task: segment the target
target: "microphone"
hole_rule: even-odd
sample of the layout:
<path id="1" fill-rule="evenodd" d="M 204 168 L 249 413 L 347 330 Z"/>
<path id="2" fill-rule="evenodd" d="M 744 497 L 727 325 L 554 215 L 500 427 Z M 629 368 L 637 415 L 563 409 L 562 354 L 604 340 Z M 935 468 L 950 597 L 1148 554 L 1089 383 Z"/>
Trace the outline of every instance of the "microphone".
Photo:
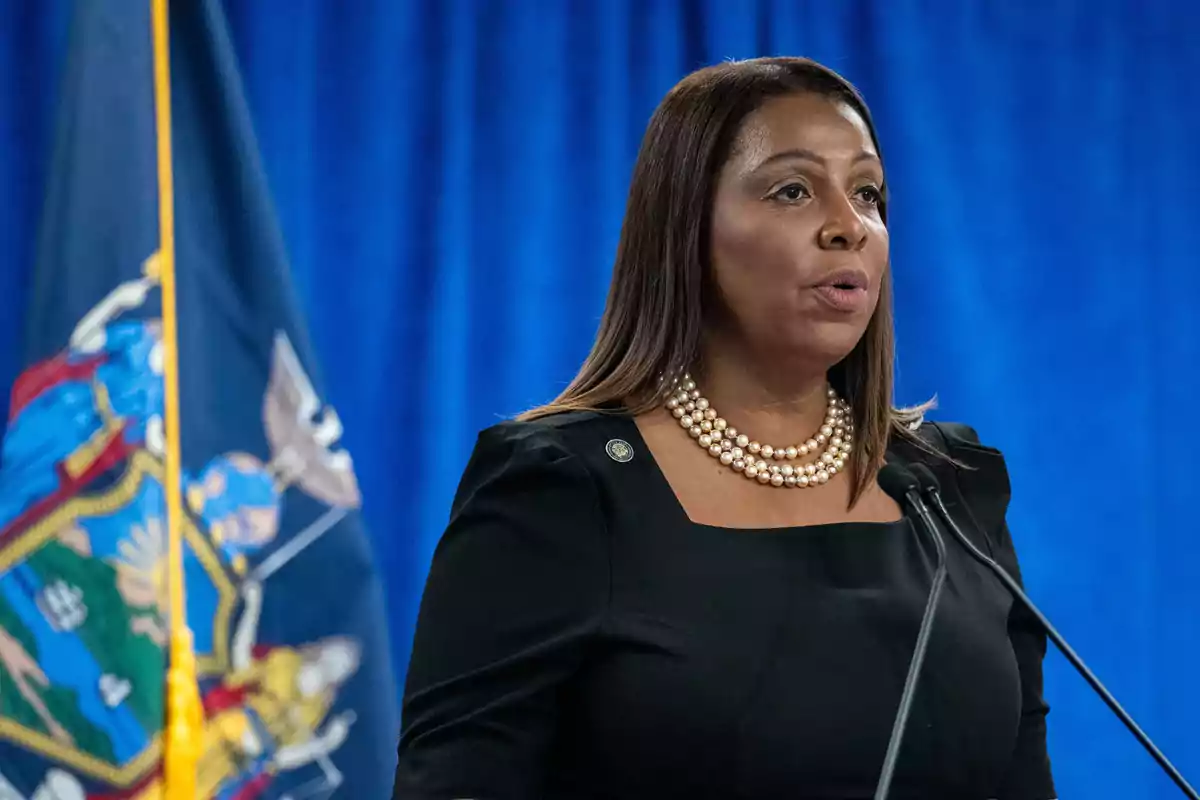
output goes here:
<path id="1" fill-rule="evenodd" d="M 929 643 L 930 636 L 947 573 L 945 543 L 931 513 L 921 496 L 917 478 L 905 468 L 896 464 L 885 464 L 878 476 L 879 486 L 892 498 L 911 507 L 928 533 L 936 552 L 936 568 L 918 634 L 882 768 L 873 800 L 887 800 L 893 776 Z"/>
<path id="2" fill-rule="evenodd" d="M 1033 614 L 1054 644 L 1172 780 L 1190 800 L 1200 800 L 1196 791 L 1118 702 L 1008 573 L 993 560 L 978 549 L 967 537 L 949 513 L 941 497 L 939 482 L 931 469 L 923 463 L 913 463 L 911 469 L 918 479 L 923 493 L 930 498 L 938 515 L 971 556 L 993 572 L 1019 602 Z"/>

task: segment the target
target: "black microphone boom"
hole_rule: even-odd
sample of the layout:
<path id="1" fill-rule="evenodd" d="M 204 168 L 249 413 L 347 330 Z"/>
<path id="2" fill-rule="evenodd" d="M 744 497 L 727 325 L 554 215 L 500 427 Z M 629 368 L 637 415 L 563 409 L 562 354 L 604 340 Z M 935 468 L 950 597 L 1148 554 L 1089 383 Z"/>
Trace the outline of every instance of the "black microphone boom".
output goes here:
<path id="1" fill-rule="evenodd" d="M 933 624 L 947 573 L 945 544 L 932 515 L 920 495 L 918 479 L 910 472 L 897 464 L 886 464 L 879 473 L 878 480 L 881 488 L 899 502 L 906 503 L 915 511 L 934 544 L 936 555 L 936 567 L 896 716 L 875 794 L 873 800 L 886 800 L 888 795 L 929 642 Z"/>
<path id="2" fill-rule="evenodd" d="M 941 497 L 938 479 L 926 465 L 915 462 L 911 469 L 920 481 L 923 493 L 930 498 L 939 516 L 970 555 L 993 572 L 1019 602 L 1033 614 L 1055 645 L 1180 789 L 1190 800 L 1200 800 L 1200 796 L 1166 757 L 1070 646 L 1010 575 L 992 559 L 978 549 L 966 536 L 950 515 Z"/>

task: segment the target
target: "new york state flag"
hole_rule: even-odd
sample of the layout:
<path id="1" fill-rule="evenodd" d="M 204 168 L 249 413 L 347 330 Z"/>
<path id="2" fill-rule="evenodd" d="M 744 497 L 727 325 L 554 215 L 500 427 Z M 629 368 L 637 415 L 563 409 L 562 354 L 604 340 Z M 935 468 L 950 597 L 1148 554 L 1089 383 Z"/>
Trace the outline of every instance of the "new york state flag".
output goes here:
<path id="1" fill-rule="evenodd" d="M 167 424 L 164 366 L 169 353 L 178 353 L 180 494 L 187 623 L 193 631 L 201 704 L 196 796 L 226 800 L 390 797 L 397 720 L 379 582 L 359 519 L 361 497 L 338 417 L 325 398 L 289 282 L 284 249 L 271 206 L 221 9 L 216 0 L 174 0 L 169 19 L 170 170 L 173 176 L 174 242 L 162 241 L 150 0 L 77 0 L 27 319 L 26 368 L 13 386 L 0 459 L 0 799 L 161 798 L 168 640 L 167 451 L 173 444 Z M 173 276 L 177 324 L 164 326 L 164 268 Z"/>

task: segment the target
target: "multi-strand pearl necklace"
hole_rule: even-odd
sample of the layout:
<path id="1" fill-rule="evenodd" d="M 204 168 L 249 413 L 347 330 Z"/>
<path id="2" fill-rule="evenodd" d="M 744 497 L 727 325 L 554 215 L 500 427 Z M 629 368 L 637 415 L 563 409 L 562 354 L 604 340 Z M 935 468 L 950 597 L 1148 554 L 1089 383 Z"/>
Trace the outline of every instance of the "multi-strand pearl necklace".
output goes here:
<path id="1" fill-rule="evenodd" d="M 852 452 L 853 428 L 851 411 L 847 403 L 838 396 L 832 386 L 827 390 L 828 402 L 827 415 L 819 431 L 802 444 L 778 447 L 753 441 L 728 424 L 702 395 L 689 375 L 685 374 L 665 406 L 697 443 L 722 464 L 761 484 L 788 488 L 824 485 L 834 475 L 844 470 Z M 804 464 L 789 463 L 801 457 L 820 452 L 814 460 Z"/>

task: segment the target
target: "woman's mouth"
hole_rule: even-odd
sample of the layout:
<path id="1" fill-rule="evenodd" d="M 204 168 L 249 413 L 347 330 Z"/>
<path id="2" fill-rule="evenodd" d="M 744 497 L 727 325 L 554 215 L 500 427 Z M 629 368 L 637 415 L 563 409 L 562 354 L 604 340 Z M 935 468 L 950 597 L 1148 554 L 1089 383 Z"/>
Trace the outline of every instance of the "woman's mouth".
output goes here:
<path id="1" fill-rule="evenodd" d="M 834 310 L 845 313 L 851 313 L 865 310 L 869 301 L 868 290 L 869 280 L 865 272 L 858 270 L 842 270 L 824 277 L 813 287 L 817 296 Z"/>
<path id="2" fill-rule="evenodd" d="M 825 284 L 814 287 L 816 295 L 827 305 L 838 312 L 849 313 L 865 310 L 869 299 L 866 288 L 852 285 L 853 284 Z"/>

